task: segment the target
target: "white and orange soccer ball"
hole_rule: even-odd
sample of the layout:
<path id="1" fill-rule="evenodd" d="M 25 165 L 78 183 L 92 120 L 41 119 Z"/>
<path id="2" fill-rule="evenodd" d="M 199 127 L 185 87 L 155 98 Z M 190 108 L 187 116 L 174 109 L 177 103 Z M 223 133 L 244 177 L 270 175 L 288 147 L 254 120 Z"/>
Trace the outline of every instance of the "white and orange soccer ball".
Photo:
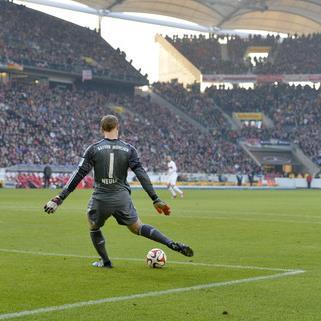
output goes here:
<path id="1" fill-rule="evenodd" d="M 152 268 L 159 268 L 163 267 L 166 263 L 167 259 L 166 255 L 164 251 L 158 248 L 153 248 L 147 253 L 146 258 L 147 265 Z"/>

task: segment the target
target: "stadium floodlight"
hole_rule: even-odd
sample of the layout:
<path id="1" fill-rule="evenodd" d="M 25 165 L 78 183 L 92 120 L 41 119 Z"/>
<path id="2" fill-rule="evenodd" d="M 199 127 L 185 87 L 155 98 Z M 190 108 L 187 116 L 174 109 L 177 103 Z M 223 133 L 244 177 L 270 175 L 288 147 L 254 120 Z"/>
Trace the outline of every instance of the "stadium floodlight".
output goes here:
<path id="1" fill-rule="evenodd" d="M 215 27 L 208 27 L 194 23 L 182 22 L 172 18 L 160 19 L 148 16 L 144 14 L 132 14 L 121 12 L 113 12 L 109 10 L 97 9 L 92 8 L 84 5 L 69 3 L 65 3 L 56 1 L 48 0 L 21 0 L 19 1 L 45 6 L 53 7 L 68 10 L 80 12 L 95 15 L 101 17 L 107 17 L 120 19 L 138 22 L 151 24 L 182 29 L 190 30 L 205 33 L 222 32 L 219 28 Z"/>

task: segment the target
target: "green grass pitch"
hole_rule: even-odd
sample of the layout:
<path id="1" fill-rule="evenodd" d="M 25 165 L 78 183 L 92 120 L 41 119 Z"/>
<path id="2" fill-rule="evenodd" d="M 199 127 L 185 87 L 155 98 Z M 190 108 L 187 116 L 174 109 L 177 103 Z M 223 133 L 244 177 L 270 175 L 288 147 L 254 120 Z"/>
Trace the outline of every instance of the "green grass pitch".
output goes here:
<path id="1" fill-rule="evenodd" d="M 149 321 L 154 320 L 167 321 L 206 320 L 249 321 L 321 321 L 321 207 L 320 192 L 312 190 L 288 191 L 198 191 L 186 190 L 184 199 L 171 200 L 167 191 L 159 191 L 159 195 L 172 205 L 172 215 L 168 217 L 157 214 L 144 191 L 133 191 L 133 200 L 143 222 L 153 225 L 175 240 L 186 242 L 194 248 L 195 257 L 187 258 L 149 240 L 133 235 L 124 227 L 120 226 L 111 218 L 103 228 L 109 253 L 115 266 L 112 270 L 94 268 L 90 265 L 96 255 L 90 241 L 85 213 L 90 191 L 74 191 L 54 215 L 46 215 L 42 210 L 44 203 L 58 192 L 50 190 L 0 190 L 0 320 L 75 321 L 96 321 L 100 320 L 123 321 Z M 154 247 L 161 247 L 169 259 L 164 269 L 151 269 L 146 266 L 144 258 L 148 250 Z M 304 270 L 304 273 L 286 275 L 286 270 Z"/>

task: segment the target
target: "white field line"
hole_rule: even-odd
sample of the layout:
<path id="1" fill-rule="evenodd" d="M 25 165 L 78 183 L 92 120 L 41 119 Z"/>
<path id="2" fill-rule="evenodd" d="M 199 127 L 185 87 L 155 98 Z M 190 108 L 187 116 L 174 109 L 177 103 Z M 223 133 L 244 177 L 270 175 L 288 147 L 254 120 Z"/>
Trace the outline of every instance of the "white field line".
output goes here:
<path id="1" fill-rule="evenodd" d="M 285 272 L 267 276 L 261 276 L 230 281 L 201 284 L 189 287 L 169 289 L 168 290 L 156 291 L 135 294 L 123 296 L 110 297 L 96 300 L 92 300 L 73 303 L 36 309 L 4 314 L 0 314 L 0 320 L 6 320 L 26 316 L 58 311 L 67 310 L 75 308 L 79 308 L 87 306 L 97 305 L 107 303 L 124 301 L 149 297 L 156 297 L 166 295 L 186 292 L 205 289 L 221 287 L 253 282 L 276 279 L 288 276 L 304 273 L 305 272 L 301 270 Z"/>
<path id="2" fill-rule="evenodd" d="M 286 272 L 295 272 L 300 271 L 304 272 L 303 270 L 289 269 L 280 268 L 262 267 L 254 266 L 238 265 L 230 264 L 232 265 L 224 264 L 198 263 L 198 262 L 170 261 L 170 263 L 175 264 L 187 265 L 198 266 L 204 266 L 216 268 L 240 269 L 259 270 L 265 271 Z M 41 256 L 69 257 L 80 258 L 97 258 L 97 256 L 91 256 L 72 254 L 57 253 L 34 251 L 25 250 L 11 249 L 0 248 L 0 252 L 26 254 Z M 141 262 L 145 260 L 136 258 L 128 258 L 112 257 L 111 260 L 128 261 L 134 261 Z"/>

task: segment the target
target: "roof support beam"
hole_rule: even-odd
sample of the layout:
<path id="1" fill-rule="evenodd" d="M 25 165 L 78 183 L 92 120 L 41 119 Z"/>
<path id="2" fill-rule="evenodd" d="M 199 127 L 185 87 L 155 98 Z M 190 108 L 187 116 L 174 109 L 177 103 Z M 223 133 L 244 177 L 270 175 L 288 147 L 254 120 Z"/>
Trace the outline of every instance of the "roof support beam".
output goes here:
<path id="1" fill-rule="evenodd" d="M 82 5 L 66 4 L 49 0 L 21 0 L 21 1 L 40 5 L 58 8 L 67 10 L 76 11 L 89 14 L 95 15 L 103 17 L 107 17 L 120 19 L 138 22 L 157 25 L 176 28 L 190 30 L 200 32 L 208 33 L 215 32 L 219 32 L 221 29 L 214 27 L 207 27 L 202 25 L 177 22 L 152 18 L 150 18 L 143 16 L 126 14 L 121 12 L 112 12 L 108 10 L 98 10 Z"/>

